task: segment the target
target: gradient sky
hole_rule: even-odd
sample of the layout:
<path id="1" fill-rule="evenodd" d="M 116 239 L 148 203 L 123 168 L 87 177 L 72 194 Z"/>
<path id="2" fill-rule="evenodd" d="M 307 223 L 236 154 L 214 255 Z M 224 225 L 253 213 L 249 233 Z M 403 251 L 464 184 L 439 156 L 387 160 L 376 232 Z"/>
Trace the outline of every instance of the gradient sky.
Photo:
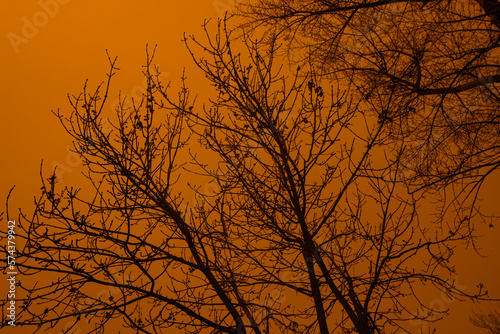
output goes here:
<path id="1" fill-rule="evenodd" d="M 68 166 L 63 182 L 69 184 L 75 181 L 82 168 L 67 150 L 72 142 L 50 111 L 58 109 L 69 111 L 67 93 L 78 94 L 87 78 L 91 88 L 103 81 L 109 68 L 105 50 L 113 57 L 118 56 L 119 71 L 114 82 L 115 91 L 120 90 L 125 94 L 131 94 L 136 87 L 142 85 L 141 66 L 145 63 L 145 44 L 158 45 L 156 61 L 162 72 L 168 73 L 170 80 L 177 81 L 186 66 L 190 87 L 196 89 L 203 87 L 203 78 L 193 65 L 181 39 L 184 32 L 202 37 L 202 24 L 204 19 L 220 17 L 222 10 L 231 8 L 232 0 L 206 0 L 166 1 L 155 0 L 133 1 L 62 0 L 32 1 L 4 1 L 0 27 L 0 95 L 1 99 L 0 144 L 0 197 L 2 209 L 8 189 L 16 185 L 12 200 L 12 208 L 22 207 L 26 212 L 31 210 L 33 197 L 40 190 L 39 169 L 42 158 L 47 169 L 55 162 Z M 456 258 L 459 284 L 467 286 L 466 292 L 473 292 L 479 282 L 484 282 L 492 296 L 500 298 L 499 274 L 500 250 L 500 225 L 493 228 L 484 227 L 479 231 L 485 236 L 481 243 L 483 253 L 489 258 L 481 258 L 471 250 L 459 251 Z M 476 307 L 472 302 L 456 302 L 445 304 L 451 308 L 451 316 L 440 325 L 438 333 L 481 333 L 467 321 L 472 309 Z M 500 177 L 498 171 L 485 186 L 481 194 L 484 199 L 483 208 L 485 213 L 500 215 L 498 192 Z M 439 302 L 442 297 L 438 294 L 429 296 L 428 304 Z M 0 295 L 6 295 L 6 281 L 0 278 Z M 31 333 L 31 329 L 16 328 L 15 333 Z M 6 230 L 7 222 L 5 218 L 1 223 L 1 234 Z M 480 308 L 486 310 L 494 305 L 482 303 Z M 421 333 L 416 325 L 414 333 Z M 198 91 L 202 97 L 204 91 Z"/>

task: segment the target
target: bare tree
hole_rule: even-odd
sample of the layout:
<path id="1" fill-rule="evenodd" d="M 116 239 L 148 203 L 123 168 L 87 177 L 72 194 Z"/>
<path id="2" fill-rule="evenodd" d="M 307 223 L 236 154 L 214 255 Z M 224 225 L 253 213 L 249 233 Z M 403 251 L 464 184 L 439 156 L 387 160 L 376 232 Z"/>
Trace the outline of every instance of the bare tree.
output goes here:
<path id="1" fill-rule="evenodd" d="M 484 313 L 479 313 L 473 312 L 473 316 L 469 318 L 471 322 L 474 326 L 481 328 L 487 329 L 490 334 L 496 334 L 500 333 L 500 310 L 496 309 L 486 314 Z"/>
<path id="2" fill-rule="evenodd" d="M 21 214 L 16 237 L 24 240 L 25 247 L 18 250 L 18 266 L 23 283 L 17 287 L 25 293 L 17 324 L 36 327 L 40 331 L 64 325 L 66 332 L 76 332 L 88 323 L 92 334 L 120 324 L 137 332 L 154 333 L 176 330 L 189 333 L 369 333 L 412 332 L 407 320 L 435 321 L 441 314 L 427 307 L 418 294 L 422 285 L 429 284 L 453 298 L 483 298 L 483 291 L 462 291 L 454 278 L 453 248 L 474 240 L 474 216 L 448 215 L 446 206 L 436 208 L 439 219 L 431 220 L 429 198 L 424 190 L 410 194 L 397 176 L 401 168 L 399 156 L 405 153 L 406 145 L 395 146 L 386 129 L 392 125 L 389 119 L 375 116 L 391 112 L 392 101 L 383 109 L 363 103 L 347 92 L 355 86 L 324 86 L 312 67 L 287 72 L 276 58 L 280 45 L 269 42 L 265 48 L 249 38 L 236 43 L 223 22 L 215 36 L 207 33 L 207 41 L 187 40 L 195 64 L 204 72 L 215 92 L 211 100 L 201 106 L 195 102 L 184 80 L 177 95 L 160 79 L 150 54 L 143 73 L 147 79 L 147 92 L 128 109 L 123 99 L 113 116 L 106 116 L 109 86 L 117 65 L 113 59 L 106 84 L 71 97 L 71 113 L 55 113 L 74 140 L 74 151 L 81 156 L 89 185 L 80 189 L 61 185 L 55 173 L 47 177 L 41 167 L 42 187 L 33 215 Z"/>
<path id="3" fill-rule="evenodd" d="M 473 177 L 477 183 L 471 191 L 475 194 L 483 179 L 500 166 L 499 133 L 499 81 L 500 4 L 497 0 L 457 1 L 427 0 L 422 1 L 398 0 L 341 1 L 335 0 L 322 1 L 247 0 L 239 3 L 240 14 L 248 20 L 243 26 L 247 32 L 253 29 L 266 30 L 271 39 L 278 35 L 288 47 L 286 54 L 296 63 L 313 62 L 316 70 L 334 81 L 349 82 L 358 90 L 358 98 L 373 106 L 379 117 L 389 119 L 388 133 L 400 144 L 404 139 L 407 149 L 401 159 L 407 181 L 412 182 L 414 189 L 426 186 L 446 185 L 464 177 Z M 390 108 L 384 107 L 392 103 Z"/>

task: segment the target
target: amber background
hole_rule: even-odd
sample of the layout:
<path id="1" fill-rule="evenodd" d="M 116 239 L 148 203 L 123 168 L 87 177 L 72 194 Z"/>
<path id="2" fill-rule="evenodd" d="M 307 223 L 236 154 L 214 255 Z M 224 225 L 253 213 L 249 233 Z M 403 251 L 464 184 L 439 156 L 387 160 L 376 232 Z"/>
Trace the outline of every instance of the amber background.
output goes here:
<path id="1" fill-rule="evenodd" d="M 142 86 L 141 67 L 145 61 L 145 44 L 158 45 L 156 62 L 172 81 L 177 81 L 186 66 L 190 87 L 196 89 L 200 100 L 208 94 L 203 91 L 204 79 L 193 65 L 181 39 L 184 32 L 202 37 L 201 25 L 205 19 L 217 19 L 224 9 L 232 8 L 232 0 L 211 0 L 161 1 L 157 0 L 131 1 L 118 0 L 98 1 L 67 0 L 56 8 L 52 6 L 53 16 L 43 15 L 42 3 L 55 3 L 56 0 L 32 1 L 2 1 L 2 15 L 0 23 L 0 144 L 0 204 L 3 210 L 8 190 L 16 184 L 11 203 L 11 215 L 17 216 L 16 207 L 31 212 L 33 200 L 39 189 L 39 169 L 42 158 L 47 171 L 54 163 L 63 164 L 69 168 L 64 175 L 63 183 L 77 185 L 82 168 L 67 151 L 72 142 L 50 111 L 54 109 L 70 110 L 66 94 L 79 94 L 87 77 L 91 88 L 103 81 L 108 69 L 106 48 L 111 56 L 118 56 L 118 65 L 121 69 L 114 82 L 114 93 L 120 90 L 125 94 L 131 94 L 137 86 Z M 500 222 L 493 227 L 480 227 L 482 252 L 488 258 L 481 258 L 470 249 L 459 250 L 456 258 L 458 283 L 467 286 L 466 292 L 474 292 L 478 283 L 484 282 L 492 297 L 500 298 L 499 274 L 500 250 Z M 491 310 L 495 303 L 447 302 L 451 315 L 438 325 L 438 333 L 481 333 L 467 321 L 473 309 Z M 481 194 L 484 213 L 500 215 L 498 192 L 500 177 L 497 171 L 486 184 Z M 9 40 L 9 32 L 22 37 L 26 21 L 32 22 L 39 18 L 37 30 L 15 49 Z M 0 297 L 5 298 L 7 290 L 6 280 L 0 277 Z M 425 303 L 439 303 L 440 293 L 428 295 Z M 19 328 L 4 331 L 7 333 L 31 333 L 33 329 Z M 5 233 L 7 222 L 5 218 L 0 223 L 0 233 Z M 420 326 L 413 326 L 411 332 L 420 333 Z M 1 262 L 6 261 L 6 255 L 2 254 Z"/>

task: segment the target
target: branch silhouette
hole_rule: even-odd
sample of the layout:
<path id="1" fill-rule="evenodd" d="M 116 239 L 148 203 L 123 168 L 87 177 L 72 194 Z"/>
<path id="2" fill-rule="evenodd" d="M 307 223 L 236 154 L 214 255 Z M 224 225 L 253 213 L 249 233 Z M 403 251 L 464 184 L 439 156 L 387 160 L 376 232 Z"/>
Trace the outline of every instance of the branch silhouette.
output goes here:
<path id="1" fill-rule="evenodd" d="M 421 301 L 419 288 L 428 283 L 453 298 L 486 298 L 484 291 L 465 291 L 454 278 L 453 255 L 455 247 L 475 240 L 474 225 L 481 217 L 464 209 L 450 210 L 462 202 L 459 192 L 442 199 L 430 188 L 408 193 L 408 184 L 398 176 L 404 167 L 399 157 L 408 149 L 405 143 L 397 145 L 387 133 L 392 125 L 389 115 L 393 104 L 400 101 L 394 93 L 386 106 L 366 104 L 351 93 L 355 86 L 325 84 L 312 65 L 290 71 L 278 56 L 281 47 L 277 39 L 264 45 L 247 36 L 235 38 L 225 20 L 218 23 L 218 34 L 207 33 L 203 42 L 193 37 L 185 38 L 193 60 L 215 90 L 210 100 L 200 107 L 183 77 L 179 91 L 173 94 L 169 83 L 162 82 L 149 49 L 144 72 L 147 82 L 146 92 L 128 108 L 122 100 L 112 116 L 105 114 L 111 83 L 118 66 L 111 57 L 107 82 L 93 90 L 85 85 L 82 94 L 70 97 L 71 113 L 54 112 L 74 142 L 74 152 L 81 156 L 88 185 L 79 189 L 62 185 L 55 171 L 47 176 L 41 165 L 41 193 L 36 199 L 33 215 L 22 213 L 17 235 L 26 245 L 18 251 L 18 267 L 23 279 L 23 306 L 18 315 L 18 324 L 40 331 L 65 326 L 67 332 L 84 329 L 91 333 L 102 333 L 119 324 L 135 332 L 152 333 L 171 331 L 190 333 L 326 333 L 337 332 L 378 333 L 400 329 L 408 332 L 408 319 L 435 321 L 432 312 L 416 313 L 418 307 L 431 311 Z M 430 218 L 431 207 L 436 218 Z"/>

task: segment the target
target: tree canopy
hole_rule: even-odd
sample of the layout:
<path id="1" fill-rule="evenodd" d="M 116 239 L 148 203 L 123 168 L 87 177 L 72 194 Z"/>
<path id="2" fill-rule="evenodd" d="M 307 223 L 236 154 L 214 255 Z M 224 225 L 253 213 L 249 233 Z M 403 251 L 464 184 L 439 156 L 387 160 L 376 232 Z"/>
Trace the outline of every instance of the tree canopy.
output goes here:
<path id="1" fill-rule="evenodd" d="M 177 92 L 160 78 L 150 49 L 144 71 L 148 86 L 143 97 L 129 106 L 122 100 L 114 115 L 106 115 L 110 86 L 118 67 L 112 57 L 107 82 L 94 89 L 85 86 L 83 92 L 70 98 L 71 112 L 55 112 L 74 142 L 74 150 L 82 159 L 89 185 L 80 189 L 59 184 L 56 172 L 47 175 L 41 167 L 42 188 L 32 215 L 22 213 L 17 234 L 26 244 L 18 253 L 18 267 L 23 276 L 24 304 L 19 314 L 19 325 L 31 325 L 41 331 L 60 325 L 71 333 L 90 323 L 92 333 L 100 333 L 119 324 L 138 332 L 157 333 L 175 330 L 187 333 L 373 333 L 412 332 L 407 320 L 434 321 L 445 311 L 428 308 L 421 300 L 422 287 L 431 285 L 451 298 L 484 298 L 485 291 L 463 291 L 456 281 L 453 263 L 454 248 L 475 241 L 474 225 L 481 220 L 480 213 L 466 202 L 470 184 L 453 183 L 453 192 L 426 187 L 411 191 L 411 182 L 401 176 L 406 167 L 400 157 L 409 155 L 411 135 L 403 131 L 394 136 L 394 109 L 405 95 L 395 91 L 373 90 L 371 98 L 359 99 L 360 86 L 353 80 L 331 82 L 318 72 L 315 61 L 291 67 L 280 59 L 280 39 L 256 40 L 249 35 L 234 34 L 222 20 L 215 35 L 207 31 L 205 39 L 185 38 L 195 65 L 204 73 L 215 94 L 201 105 L 185 77 Z"/>
<path id="2" fill-rule="evenodd" d="M 498 168 L 500 162 L 499 139 L 499 81 L 500 4 L 495 0 L 459 1 L 427 0 L 318 1 L 249 0 L 239 3 L 240 15 L 246 20 L 243 26 L 248 30 L 264 31 L 270 36 L 279 36 L 287 48 L 285 53 L 296 63 L 313 62 L 316 71 L 335 81 L 350 82 L 358 92 L 358 97 L 374 107 L 375 112 L 392 122 L 387 131 L 399 142 L 405 139 L 408 149 L 400 161 L 407 169 L 406 177 L 416 189 L 426 186 L 447 184 L 463 177 L 472 177 L 478 182 Z"/>

